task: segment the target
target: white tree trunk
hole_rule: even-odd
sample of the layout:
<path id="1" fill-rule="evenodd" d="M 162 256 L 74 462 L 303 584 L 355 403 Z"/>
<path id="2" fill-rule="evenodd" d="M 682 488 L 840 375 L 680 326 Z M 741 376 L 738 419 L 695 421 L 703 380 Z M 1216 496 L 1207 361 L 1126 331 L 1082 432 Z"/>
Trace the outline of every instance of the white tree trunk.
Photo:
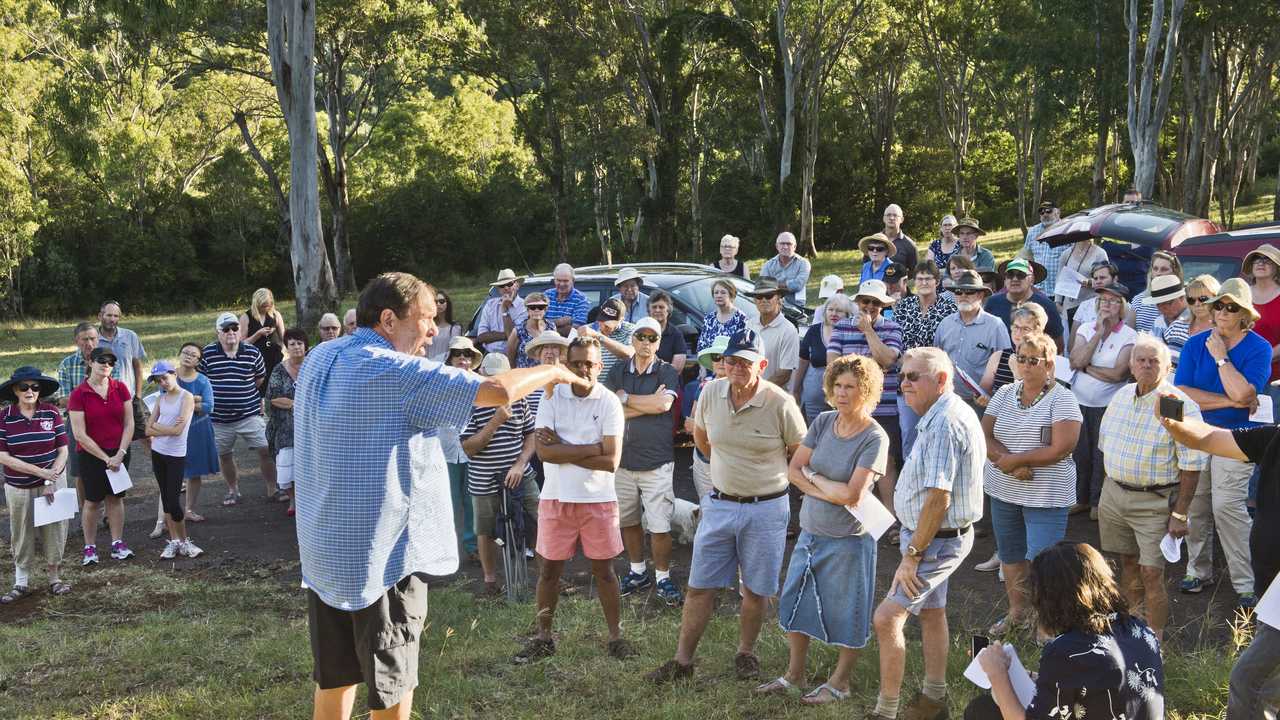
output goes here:
<path id="1" fill-rule="evenodd" d="M 1134 162 L 1134 184 L 1144 197 L 1150 197 L 1154 190 L 1159 158 L 1159 137 L 1168 113 L 1169 98 L 1174 74 L 1174 63 L 1178 52 L 1180 24 L 1186 0 L 1174 0 L 1166 30 L 1164 21 L 1165 0 L 1153 0 L 1151 19 L 1148 30 L 1141 68 L 1138 63 L 1138 0 L 1127 0 L 1124 18 L 1128 32 L 1128 88 L 1127 121 Z M 1158 80 L 1156 76 L 1156 56 L 1163 30 L 1164 34 L 1164 53 Z"/>
<path id="2" fill-rule="evenodd" d="M 784 186 L 792 171 L 792 160 L 795 137 L 796 113 L 796 65 L 786 31 L 786 16 L 790 6 L 790 0 L 780 0 L 776 14 L 776 31 L 778 35 L 778 47 L 779 61 L 782 66 L 784 85 L 784 116 L 782 120 L 782 139 L 780 151 L 779 174 L 779 188 Z"/>
<path id="3" fill-rule="evenodd" d="M 333 311 L 337 305 L 337 293 L 322 234 L 317 171 L 318 140 L 315 107 L 315 67 L 314 63 L 315 7 L 312 0 L 268 0 L 268 46 L 274 84 L 288 130 L 291 157 L 289 199 L 291 230 L 291 256 L 299 325 L 312 328 L 323 313 Z"/>

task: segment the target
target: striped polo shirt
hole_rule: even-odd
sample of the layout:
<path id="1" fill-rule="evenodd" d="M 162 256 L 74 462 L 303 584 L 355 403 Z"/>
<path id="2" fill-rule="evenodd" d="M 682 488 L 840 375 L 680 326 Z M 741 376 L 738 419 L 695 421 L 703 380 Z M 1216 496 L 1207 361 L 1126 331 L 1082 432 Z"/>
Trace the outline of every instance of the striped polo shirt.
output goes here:
<path id="1" fill-rule="evenodd" d="M 213 342 L 203 348 L 198 371 L 206 376 L 210 382 L 214 397 L 214 408 L 210 415 L 212 421 L 216 423 L 233 423 L 262 413 L 261 396 L 258 383 L 265 375 L 265 365 L 261 354 L 257 348 L 250 344 L 240 343 L 234 356 L 228 356 L 218 342 Z"/>
<path id="2" fill-rule="evenodd" d="M 0 417 L 0 452 L 5 452 L 14 458 L 45 469 L 52 467 L 57 458 L 59 449 L 67 445 L 67 439 L 61 414 L 55 405 L 44 403 L 39 403 L 31 420 L 26 418 L 15 404 L 6 407 Z M 3 470 L 6 484 L 19 488 L 30 488 L 42 485 L 43 480 L 5 466 Z"/>
<path id="3" fill-rule="evenodd" d="M 575 327 L 587 324 L 588 313 L 591 307 L 590 302 L 586 295 L 575 288 L 571 289 L 568 296 L 564 301 L 560 300 L 558 293 L 553 287 L 548 294 L 549 303 L 545 316 L 546 320 L 553 321 L 561 317 L 570 317 Z"/>
<path id="4" fill-rule="evenodd" d="M 533 433 L 535 416 L 524 399 L 511 404 L 511 414 L 507 421 L 495 431 L 488 444 L 479 452 L 470 457 L 467 468 L 468 491 L 473 495 L 492 495 L 499 492 L 499 486 L 506 474 L 516 462 L 523 448 L 525 437 Z M 470 420 L 460 436 L 463 441 L 480 432 L 494 416 L 496 407 L 475 407 Z M 526 466 L 525 474 L 533 474 L 532 466 Z"/>

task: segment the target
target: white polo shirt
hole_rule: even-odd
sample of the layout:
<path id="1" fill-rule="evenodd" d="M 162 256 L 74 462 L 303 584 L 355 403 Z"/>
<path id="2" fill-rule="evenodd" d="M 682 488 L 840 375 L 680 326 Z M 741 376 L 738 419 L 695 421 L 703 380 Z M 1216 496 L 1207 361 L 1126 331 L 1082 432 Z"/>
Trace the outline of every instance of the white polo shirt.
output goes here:
<path id="1" fill-rule="evenodd" d="M 601 442 L 605 436 L 616 436 L 621 443 L 625 427 L 625 418 L 623 408 L 617 396 L 598 382 L 586 397 L 576 397 L 569 385 L 557 385 L 549 396 L 545 396 L 539 404 L 535 424 L 535 428 L 548 428 L 556 432 L 562 442 L 575 445 L 587 445 Z M 545 482 L 540 494 L 541 499 L 572 503 L 592 503 L 616 501 L 614 473 L 600 470 L 593 470 L 571 464 L 544 463 Z"/>

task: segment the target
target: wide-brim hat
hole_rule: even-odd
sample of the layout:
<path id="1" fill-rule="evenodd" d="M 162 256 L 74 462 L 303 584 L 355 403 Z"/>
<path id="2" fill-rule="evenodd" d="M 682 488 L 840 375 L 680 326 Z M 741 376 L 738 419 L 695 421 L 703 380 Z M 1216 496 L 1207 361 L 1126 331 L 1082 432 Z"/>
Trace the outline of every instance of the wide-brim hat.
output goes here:
<path id="1" fill-rule="evenodd" d="M 1246 309 L 1255 321 L 1260 318 L 1260 314 L 1253 306 L 1251 289 L 1242 278 L 1234 277 L 1222 283 L 1219 293 L 1209 302 L 1214 303 L 1225 300 L 1232 302 Z"/>
<path id="2" fill-rule="evenodd" d="M 464 336 L 453 337 L 449 344 L 448 351 L 451 353 L 455 351 L 463 351 L 472 355 L 474 364 L 479 364 L 483 359 L 483 355 L 475 346 L 471 338 Z"/>
<path id="3" fill-rule="evenodd" d="M 969 270 L 965 270 L 960 273 L 960 276 L 950 288 L 953 291 L 979 291 L 987 293 L 989 295 L 994 291 L 985 284 L 981 276 L 977 271 Z"/>
<path id="4" fill-rule="evenodd" d="M 1244 259 L 1242 265 L 1242 274 L 1252 278 L 1251 268 L 1254 260 L 1258 257 L 1263 257 L 1270 261 L 1280 269 L 1280 250 L 1268 243 L 1260 246 L 1247 254 Z"/>
<path id="5" fill-rule="evenodd" d="M 713 366 L 712 355 L 718 355 L 723 356 L 728 347 L 730 336 L 716 336 L 714 340 L 697 353 L 698 363 L 704 368 L 708 370 L 713 370 Z"/>
<path id="6" fill-rule="evenodd" d="M 970 217 L 966 217 L 959 220 L 956 225 L 952 228 L 952 232 L 954 233 L 962 228 L 967 227 L 975 231 L 980 236 L 985 235 L 986 231 L 982 230 L 977 219 Z"/>
<path id="7" fill-rule="evenodd" d="M 620 286 L 622 283 L 633 280 L 637 281 L 639 284 L 643 284 L 643 277 L 635 268 L 629 267 L 625 267 L 620 270 L 617 278 L 614 283 L 615 286 Z"/>
<path id="8" fill-rule="evenodd" d="M 887 248 L 886 257 L 891 257 L 896 255 L 896 244 L 882 233 L 876 233 L 864 237 L 859 240 L 858 247 L 863 254 L 867 254 L 867 246 L 874 242 L 884 243 Z"/>
<path id="9" fill-rule="evenodd" d="M 1157 305 L 1177 298 L 1186 296 L 1185 287 L 1181 279 L 1176 275 L 1166 275 L 1153 278 L 1150 284 L 1148 297 L 1142 299 L 1142 304 L 1150 306 Z"/>
<path id="10" fill-rule="evenodd" d="M 776 279 L 766 276 L 761 276 L 755 282 L 754 287 L 750 290 L 743 293 L 745 296 L 754 298 L 766 295 L 777 294 L 783 294 L 783 289 L 779 284 Z"/>
<path id="11" fill-rule="evenodd" d="M 505 268 L 499 271 L 497 278 L 494 282 L 490 283 L 490 287 L 499 287 L 507 284 L 511 282 L 522 282 L 526 276 L 517 276 L 513 270 L 509 268 Z"/>
<path id="12" fill-rule="evenodd" d="M 1032 260 L 1021 257 L 1014 257 L 999 264 L 996 269 L 998 274 L 1003 277 L 1010 269 L 1019 270 L 1033 277 L 1035 283 L 1043 282 L 1047 275 L 1047 271 L 1044 266 Z"/>
<path id="13" fill-rule="evenodd" d="M 548 329 L 541 332 L 526 343 L 525 350 L 526 355 L 532 356 L 539 348 L 549 345 L 553 345 L 562 348 L 567 348 L 570 343 L 568 339 L 560 335 L 557 331 Z"/>
<path id="14" fill-rule="evenodd" d="M 9 379 L 0 385 L 0 399 L 11 399 L 14 403 L 18 402 L 14 387 L 17 383 L 34 381 L 39 383 L 40 387 L 39 397 L 45 397 L 51 395 L 59 389 L 60 385 L 58 381 L 50 377 L 43 375 L 39 369 L 33 366 L 21 366 L 15 370 Z"/>
<path id="15" fill-rule="evenodd" d="M 877 300 L 883 305 L 888 306 L 893 304 L 896 300 L 888 294 L 886 285 L 883 281 L 875 279 L 869 279 L 860 283 L 859 287 L 853 296 L 855 301 L 860 297 L 868 297 Z"/>

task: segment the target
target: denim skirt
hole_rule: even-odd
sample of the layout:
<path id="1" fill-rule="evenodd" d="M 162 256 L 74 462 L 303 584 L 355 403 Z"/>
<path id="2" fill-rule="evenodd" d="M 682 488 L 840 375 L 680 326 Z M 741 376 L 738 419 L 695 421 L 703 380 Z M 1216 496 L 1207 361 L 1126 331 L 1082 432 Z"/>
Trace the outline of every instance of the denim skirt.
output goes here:
<path id="1" fill-rule="evenodd" d="M 798 632 L 830 645 L 855 649 L 865 647 L 870 639 L 876 571 L 876 543 L 869 533 L 843 537 L 826 537 L 802 531 L 794 546 L 779 603 L 779 624 L 784 632 Z"/>

